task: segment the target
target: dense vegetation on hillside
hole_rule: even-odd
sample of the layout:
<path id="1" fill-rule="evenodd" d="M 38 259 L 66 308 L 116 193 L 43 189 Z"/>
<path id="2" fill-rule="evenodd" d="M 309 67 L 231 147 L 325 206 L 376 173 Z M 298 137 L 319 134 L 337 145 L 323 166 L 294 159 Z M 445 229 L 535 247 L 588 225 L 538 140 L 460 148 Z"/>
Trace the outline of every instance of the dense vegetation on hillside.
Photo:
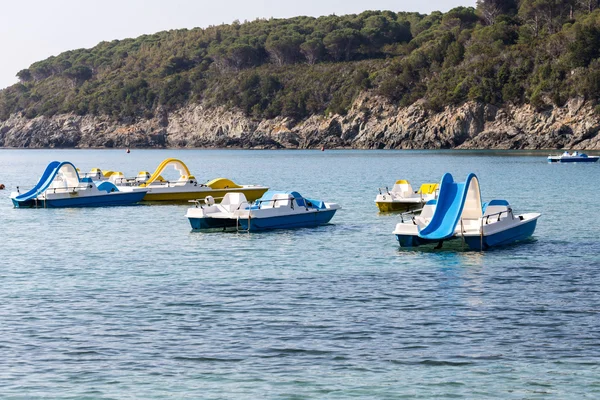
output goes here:
<path id="1" fill-rule="evenodd" d="M 19 111 L 29 118 L 66 112 L 102 114 L 125 120 L 152 116 L 158 108 L 173 109 L 189 102 L 238 107 L 251 116 L 261 118 L 281 115 L 299 119 L 315 113 L 345 113 L 358 92 L 370 89 L 401 105 L 409 105 L 422 98 L 431 110 L 472 99 L 498 105 L 530 103 L 540 110 L 552 104 L 561 105 L 576 94 L 596 102 L 600 97 L 600 17 L 599 0 L 479 0 L 476 8 L 458 7 L 446 13 L 434 12 L 429 15 L 384 11 L 366 11 L 358 15 L 259 20 L 200 29 L 167 31 L 132 39 L 101 43 L 94 48 L 69 51 L 36 63 L 18 73 L 20 82 L 0 92 L 0 121 Z"/>

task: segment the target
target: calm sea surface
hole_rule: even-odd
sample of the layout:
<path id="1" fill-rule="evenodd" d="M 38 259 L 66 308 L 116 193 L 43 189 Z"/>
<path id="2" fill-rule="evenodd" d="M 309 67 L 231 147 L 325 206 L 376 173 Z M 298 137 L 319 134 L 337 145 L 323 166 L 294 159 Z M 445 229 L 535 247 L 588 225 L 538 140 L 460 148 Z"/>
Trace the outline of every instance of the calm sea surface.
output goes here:
<path id="1" fill-rule="evenodd" d="M 8 189 L 0 192 L 0 399 L 335 399 L 450 398 L 567 399 L 600 399 L 600 164 L 548 165 L 544 153 L 441 151 L 282 151 L 134 150 L 129 156 L 122 150 L 0 150 L 0 180 Z M 167 156 L 183 159 L 200 182 L 222 176 L 243 184 L 260 184 L 342 204 L 331 225 L 318 228 L 260 233 L 192 233 L 185 215 L 187 206 L 160 205 L 89 209 L 12 209 L 9 191 L 33 186 L 50 160 L 69 160 L 85 172 L 94 167 L 123 171 L 128 176 L 153 169 Z M 399 215 L 380 215 L 373 201 L 378 188 L 406 178 L 414 185 L 438 181 L 446 171 L 463 180 L 470 171 L 479 175 L 483 200 L 506 197 L 517 212 L 542 212 L 534 238 L 527 243 L 486 252 L 401 251 L 392 233 Z"/>

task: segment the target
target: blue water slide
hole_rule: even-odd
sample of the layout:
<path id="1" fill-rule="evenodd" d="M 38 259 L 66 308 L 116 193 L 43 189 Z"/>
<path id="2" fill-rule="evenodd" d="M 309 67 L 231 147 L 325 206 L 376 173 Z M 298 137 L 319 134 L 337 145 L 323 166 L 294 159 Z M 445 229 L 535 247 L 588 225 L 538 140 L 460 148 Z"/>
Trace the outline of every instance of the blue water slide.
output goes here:
<path id="1" fill-rule="evenodd" d="M 52 161 L 46 168 L 42 176 L 34 187 L 30 190 L 25 193 L 18 196 L 15 199 L 19 201 L 26 201 L 32 199 L 36 197 L 48 187 L 53 180 L 61 164 L 59 161 Z"/>
<path id="2" fill-rule="evenodd" d="M 449 238 L 453 236 L 457 225 L 460 220 L 465 203 L 470 183 L 473 178 L 477 179 L 473 173 L 469 174 L 465 182 L 461 183 L 454 182 L 452 175 L 446 172 L 442 178 L 436 208 L 432 217 L 428 225 L 419 230 L 419 237 L 432 240 L 441 240 Z"/>
<path id="3" fill-rule="evenodd" d="M 15 197 L 15 200 L 21 202 L 33 199 L 46 190 L 50 185 L 54 179 L 56 175 L 62 166 L 66 164 L 70 164 L 75 169 L 76 169 L 74 165 L 70 162 L 66 162 L 52 161 L 46 168 L 42 176 L 34 187 L 30 190 L 25 193 Z"/>

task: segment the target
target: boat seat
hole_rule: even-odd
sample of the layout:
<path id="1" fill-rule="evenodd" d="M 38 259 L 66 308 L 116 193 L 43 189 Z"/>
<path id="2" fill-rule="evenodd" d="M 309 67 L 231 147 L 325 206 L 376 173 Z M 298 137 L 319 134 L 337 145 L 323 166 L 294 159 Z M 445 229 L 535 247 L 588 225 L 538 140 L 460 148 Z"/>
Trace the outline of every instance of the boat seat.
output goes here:
<path id="1" fill-rule="evenodd" d="M 117 192 L 119 191 L 117 187 L 111 182 L 106 181 L 104 182 L 103 182 L 97 186 L 99 191 L 104 191 L 107 193 Z"/>
<path id="2" fill-rule="evenodd" d="M 437 204 L 437 200 L 433 199 L 427 202 L 423 208 L 420 214 L 414 218 L 415 223 L 422 228 L 426 226 L 431 219 L 434 213 Z"/>
<path id="3" fill-rule="evenodd" d="M 119 172 L 114 172 L 110 175 L 109 179 L 111 183 L 112 182 L 116 184 L 119 183 L 121 183 L 126 180 L 126 179 L 123 173 Z"/>
<path id="4" fill-rule="evenodd" d="M 428 220 L 427 220 L 421 216 L 415 216 L 414 219 L 414 223 L 420 227 L 420 228 L 424 228 L 428 223 Z"/>
<path id="5" fill-rule="evenodd" d="M 271 208 L 290 207 L 290 195 L 287 193 L 278 193 L 274 194 L 270 200 L 262 202 L 260 208 L 263 209 L 267 208 Z"/>
<path id="6" fill-rule="evenodd" d="M 297 205 L 300 207 L 306 207 L 304 199 L 298 192 L 297 192 L 294 191 L 289 193 L 292 198 L 292 199 L 289 200 L 292 202 L 292 205 Z"/>
<path id="7" fill-rule="evenodd" d="M 395 184 L 392 189 L 392 192 L 400 194 L 403 197 L 411 197 L 414 193 L 412 187 L 408 181 L 404 180 L 400 180 L 395 183 Z"/>
<path id="8" fill-rule="evenodd" d="M 272 207 L 274 208 L 289 207 L 290 205 L 290 199 L 288 198 L 284 199 L 277 199 L 277 201 L 274 201 Z"/>
<path id="9" fill-rule="evenodd" d="M 433 199 L 428 201 L 427 201 L 420 214 L 420 216 L 426 219 L 431 219 L 434 213 L 435 209 L 437 205 L 437 200 Z"/>
<path id="10" fill-rule="evenodd" d="M 243 193 L 227 193 L 222 200 L 220 204 L 222 208 L 229 212 L 232 212 L 238 209 L 242 203 L 246 203 L 247 199 Z"/>
<path id="11" fill-rule="evenodd" d="M 487 217 L 487 216 L 496 214 L 502 212 L 508 211 L 509 207 L 509 203 L 505 200 L 491 200 L 491 201 L 485 204 L 484 203 L 483 217 Z M 500 215 L 503 217 L 506 215 Z"/>

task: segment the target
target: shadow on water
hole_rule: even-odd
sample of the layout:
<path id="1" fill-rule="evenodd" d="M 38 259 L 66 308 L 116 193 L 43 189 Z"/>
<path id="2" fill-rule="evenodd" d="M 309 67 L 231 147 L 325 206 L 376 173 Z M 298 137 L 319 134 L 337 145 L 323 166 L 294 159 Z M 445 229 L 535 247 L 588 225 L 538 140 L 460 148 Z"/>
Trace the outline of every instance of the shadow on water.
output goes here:
<path id="1" fill-rule="evenodd" d="M 465 243 L 459 239 L 448 241 L 444 241 L 441 247 L 438 248 L 439 244 L 433 243 L 410 248 L 398 246 L 398 254 L 407 253 L 421 253 L 426 254 L 449 253 L 478 253 L 483 254 L 487 253 L 509 251 L 512 249 L 519 248 L 525 245 L 529 245 L 537 243 L 537 240 L 534 236 L 520 241 L 501 246 L 492 247 L 483 251 L 472 249 Z"/>
<path id="2" fill-rule="evenodd" d="M 205 229 L 192 229 L 188 232 L 191 237 L 204 238 L 214 238 L 223 235 L 232 236 L 236 236 L 243 239 L 252 240 L 263 240 L 285 238 L 309 238 L 313 239 L 319 235 L 323 235 L 346 229 L 346 227 L 336 224 L 331 223 L 313 227 L 286 228 L 282 229 L 269 229 L 251 232 L 233 227 Z M 324 238 L 327 236 L 320 236 Z"/>

